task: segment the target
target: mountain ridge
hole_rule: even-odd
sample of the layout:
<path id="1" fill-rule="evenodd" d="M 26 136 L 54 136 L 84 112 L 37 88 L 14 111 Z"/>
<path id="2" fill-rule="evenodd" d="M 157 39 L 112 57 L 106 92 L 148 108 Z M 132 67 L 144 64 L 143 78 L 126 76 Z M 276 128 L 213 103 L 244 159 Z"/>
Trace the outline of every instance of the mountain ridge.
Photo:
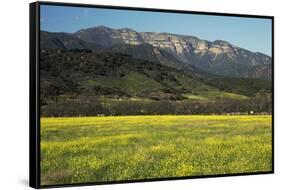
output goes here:
<path id="1" fill-rule="evenodd" d="M 93 49 L 98 51 L 104 49 L 111 49 L 119 46 L 130 45 L 132 48 L 144 44 L 150 44 L 152 48 L 147 46 L 148 50 L 158 59 L 157 50 L 161 54 L 168 54 L 171 59 L 171 65 L 183 69 L 188 69 L 192 66 L 209 73 L 226 76 L 247 77 L 271 79 L 271 57 L 265 54 L 258 52 L 254 52 L 241 48 L 223 40 L 216 40 L 212 42 L 211 41 L 203 40 L 193 36 L 167 33 L 143 32 L 138 32 L 129 28 L 114 29 L 104 26 L 98 26 L 79 30 L 73 33 L 47 33 L 54 35 L 50 38 L 46 38 L 45 31 L 42 30 L 41 47 L 44 48 L 58 49 L 62 48 L 67 49 Z M 130 54 L 136 54 L 132 50 Z M 165 65 L 168 61 L 162 61 Z M 143 56 L 144 60 L 147 57 Z M 52 42 L 51 45 L 48 40 Z"/>

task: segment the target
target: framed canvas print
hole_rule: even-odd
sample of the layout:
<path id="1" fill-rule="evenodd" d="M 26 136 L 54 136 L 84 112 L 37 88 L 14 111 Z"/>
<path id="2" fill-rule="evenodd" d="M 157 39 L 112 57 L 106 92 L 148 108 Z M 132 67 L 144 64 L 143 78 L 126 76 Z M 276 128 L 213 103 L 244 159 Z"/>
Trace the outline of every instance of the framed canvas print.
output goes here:
<path id="1" fill-rule="evenodd" d="M 273 117 L 274 75 L 273 16 L 267 16 L 184 11 L 78 4 L 42 2 L 30 3 L 30 186 L 35 188 L 164 180 L 274 173 L 274 141 Z"/>

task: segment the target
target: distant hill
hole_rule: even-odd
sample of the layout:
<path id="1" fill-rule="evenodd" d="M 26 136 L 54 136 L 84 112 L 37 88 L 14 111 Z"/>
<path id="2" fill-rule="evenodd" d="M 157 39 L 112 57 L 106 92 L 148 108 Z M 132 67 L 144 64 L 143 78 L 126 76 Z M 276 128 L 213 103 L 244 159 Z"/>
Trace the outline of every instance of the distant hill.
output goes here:
<path id="1" fill-rule="evenodd" d="M 90 49 L 98 51 L 104 50 L 130 54 L 134 58 L 141 58 L 141 59 L 159 62 L 164 65 L 196 72 L 205 72 L 217 75 L 228 76 L 252 78 L 271 79 L 271 57 L 261 53 L 255 53 L 233 45 L 225 41 L 219 40 L 212 42 L 200 39 L 193 36 L 189 36 L 165 33 L 143 32 L 137 32 L 128 28 L 118 29 L 114 29 L 103 26 L 84 29 L 82 29 L 74 33 L 53 33 L 41 31 L 41 48 L 62 49 Z"/>

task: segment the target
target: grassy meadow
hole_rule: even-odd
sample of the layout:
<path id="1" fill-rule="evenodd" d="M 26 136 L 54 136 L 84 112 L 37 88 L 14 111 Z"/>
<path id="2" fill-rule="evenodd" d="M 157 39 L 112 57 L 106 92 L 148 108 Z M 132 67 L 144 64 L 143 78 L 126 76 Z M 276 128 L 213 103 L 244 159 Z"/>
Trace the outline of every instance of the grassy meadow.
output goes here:
<path id="1" fill-rule="evenodd" d="M 261 116 L 224 116 L 210 116 L 166 116 L 128 116 L 106 117 L 41 118 L 41 185 L 45 185 L 113 181 L 171 177 L 225 174 L 251 172 L 271 171 L 272 150 L 271 115 Z"/>

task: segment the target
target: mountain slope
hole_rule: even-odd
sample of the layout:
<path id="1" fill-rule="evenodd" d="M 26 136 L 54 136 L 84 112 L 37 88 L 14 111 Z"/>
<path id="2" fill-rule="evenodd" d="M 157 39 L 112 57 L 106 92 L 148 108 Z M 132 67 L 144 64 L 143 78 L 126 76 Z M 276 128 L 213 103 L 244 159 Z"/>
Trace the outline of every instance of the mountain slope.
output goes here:
<path id="1" fill-rule="evenodd" d="M 67 33 L 54 33 L 43 31 L 41 31 L 40 36 L 40 45 L 41 49 L 49 48 L 52 49 L 90 49 L 97 50 L 101 48 L 102 47 L 94 43 L 90 43 L 88 42 L 77 38 L 71 34 Z"/>
<path id="2" fill-rule="evenodd" d="M 177 58 L 173 53 L 163 50 L 160 48 L 154 47 L 150 44 L 144 43 L 145 44 L 135 45 L 129 45 L 129 44 L 113 46 L 113 47 L 108 49 L 107 51 L 110 52 L 120 53 L 129 55 L 136 59 L 141 59 L 153 62 L 156 62 L 161 64 L 167 66 L 178 69 L 180 69 L 184 70 L 188 72 L 193 72 L 194 74 L 198 73 L 199 74 L 203 73 L 202 71 L 195 67 L 191 64 L 188 64 L 184 63 Z"/>

